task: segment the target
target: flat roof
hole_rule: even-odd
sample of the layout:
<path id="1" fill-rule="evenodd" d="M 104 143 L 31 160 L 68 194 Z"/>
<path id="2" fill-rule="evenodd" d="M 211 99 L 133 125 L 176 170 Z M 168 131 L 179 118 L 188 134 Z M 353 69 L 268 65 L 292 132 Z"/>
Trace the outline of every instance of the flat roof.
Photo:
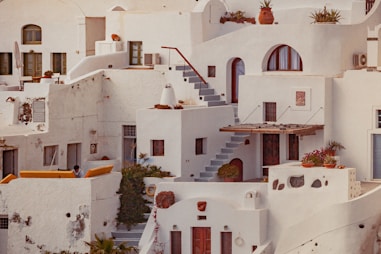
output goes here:
<path id="1" fill-rule="evenodd" d="M 294 124 L 282 124 L 260 123 L 256 123 L 252 124 L 242 124 L 231 126 L 224 127 L 220 128 L 220 132 L 229 132 L 250 133 L 273 134 L 294 134 L 302 136 L 315 135 L 317 130 L 322 130 L 324 127 L 324 125 L 316 125 Z"/>

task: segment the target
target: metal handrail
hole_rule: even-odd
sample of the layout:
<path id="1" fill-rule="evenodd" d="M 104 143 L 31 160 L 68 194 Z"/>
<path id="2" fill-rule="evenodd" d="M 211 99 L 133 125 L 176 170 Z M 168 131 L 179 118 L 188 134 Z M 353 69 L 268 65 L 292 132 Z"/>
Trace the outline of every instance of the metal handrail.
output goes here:
<path id="1" fill-rule="evenodd" d="M 174 47 L 162 46 L 161 48 L 176 50 L 177 52 L 183 59 L 191 68 L 201 80 L 204 84 L 208 84 L 207 83 L 204 79 L 193 66 L 180 51 L 178 48 Z"/>

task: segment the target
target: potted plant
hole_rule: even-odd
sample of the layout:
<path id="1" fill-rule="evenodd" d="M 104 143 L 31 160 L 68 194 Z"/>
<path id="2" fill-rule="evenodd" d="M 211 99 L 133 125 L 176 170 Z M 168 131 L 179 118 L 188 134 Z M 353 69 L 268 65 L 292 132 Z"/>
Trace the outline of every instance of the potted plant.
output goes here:
<path id="1" fill-rule="evenodd" d="M 316 10 L 313 12 L 312 12 L 310 17 L 314 20 L 312 23 L 329 23 L 334 24 L 338 22 L 342 19 L 340 11 L 335 9 L 327 10 L 326 6 L 324 6 L 323 10 Z"/>
<path id="2" fill-rule="evenodd" d="M 226 163 L 228 164 L 223 164 L 218 170 L 218 171 L 217 175 L 222 178 L 224 178 L 224 181 L 227 182 L 233 182 L 235 178 L 237 178 L 239 174 L 239 170 L 238 166 L 232 164 Z"/>
<path id="3" fill-rule="evenodd" d="M 325 156 L 326 156 L 324 151 L 322 150 L 315 150 L 313 151 L 305 154 L 302 159 L 302 166 L 304 167 L 321 166 L 323 165 Z"/>
<path id="4" fill-rule="evenodd" d="M 335 158 L 334 157 L 330 155 L 326 155 L 324 159 L 324 166 L 327 168 L 334 168 L 336 166 L 336 162 L 337 162 Z"/>
<path id="5" fill-rule="evenodd" d="M 260 2 L 260 11 L 259 15 L 258 20 L 260 24 L 272 24 L 274 21 L 274 17 L 272 11 L 271 0 L 262 0 L 264 1 Z"/>
<path id="6" fill-rule="evenodd" d="M 228 21 L 232 22 L 241 23 L 247 22 L 250 23 L 255 24 L 255 18 L 253 17 L 247 17 L 245 16 L 245 12 L 238 10 L 240 11 L 232 12 L 226 12 L 225 15 L 220 18 L 220 23 L 224 24 L 224 23 Z"/>
<path id="7" fill-rule="evenodd" d="M 339 142 L 333 140 L 329 140 L 327 146 L 325 148 L 326 154 L 333 156 L 335 156 L 337 151 L 339 151 L 343 149 L 345 149 L 345 147 Z"/>

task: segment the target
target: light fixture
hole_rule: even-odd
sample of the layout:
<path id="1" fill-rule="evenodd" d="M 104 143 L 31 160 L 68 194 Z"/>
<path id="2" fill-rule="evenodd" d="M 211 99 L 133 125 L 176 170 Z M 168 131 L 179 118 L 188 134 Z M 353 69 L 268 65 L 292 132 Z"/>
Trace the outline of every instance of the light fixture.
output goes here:
<path id="1" fill-rule="evenodd" d="M 175 223 L 172 227 L 172 228 L 174 231 L 178 230 L 178 227 Z"/>
<path id="2" fill-rule="evenodd" d="M 224 230 L 228 230 L 229 228 L 226 224 L 224 227 Z"/>

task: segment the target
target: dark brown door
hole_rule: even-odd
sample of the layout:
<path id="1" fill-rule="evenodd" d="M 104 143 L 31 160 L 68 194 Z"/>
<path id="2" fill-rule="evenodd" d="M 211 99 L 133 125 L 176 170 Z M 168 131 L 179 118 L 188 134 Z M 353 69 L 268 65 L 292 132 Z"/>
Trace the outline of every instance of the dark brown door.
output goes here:
<path id="1" fill-rule="evenodd" d="M 235 182 L 242 182 L 243 180 L 243 163 L 241 159 L 236 158 L 232 160 L 231 159 L 230 164 L 237 166 L 239 169 L 239 174 L 237 178 L 235 178 Z"/>
<path id="2" fill-rule="evenodd" d="M 193 237 L 192 244 L 192 254 L 210 254 L 211 252 L 211 231 L 210 227 L 196 227 L 192 228 L 192 239 Z"/>
<path id="3" fill-rule="evenodd" d="M 263 134 L 263 165 L 266 166 L 275 165 L 279 164 L 280 159 L 279 158 L 279 134 Z M 265 169 L 264 169 L 263 175 L 268 175 L 268 171 L 267 173 Z"/>
<path id="4" fill-rule="evenodd" d="M 238 58 L 237 58 L 233 60 L 232 65 L 232 78 L 231 82 L 232 86 L 232 97 L 231 102 L 234 103 L 238 103 L 238 98 L 239 80 L 239 76 L 245 74 L 245 68 L 242 59 Z"/>

